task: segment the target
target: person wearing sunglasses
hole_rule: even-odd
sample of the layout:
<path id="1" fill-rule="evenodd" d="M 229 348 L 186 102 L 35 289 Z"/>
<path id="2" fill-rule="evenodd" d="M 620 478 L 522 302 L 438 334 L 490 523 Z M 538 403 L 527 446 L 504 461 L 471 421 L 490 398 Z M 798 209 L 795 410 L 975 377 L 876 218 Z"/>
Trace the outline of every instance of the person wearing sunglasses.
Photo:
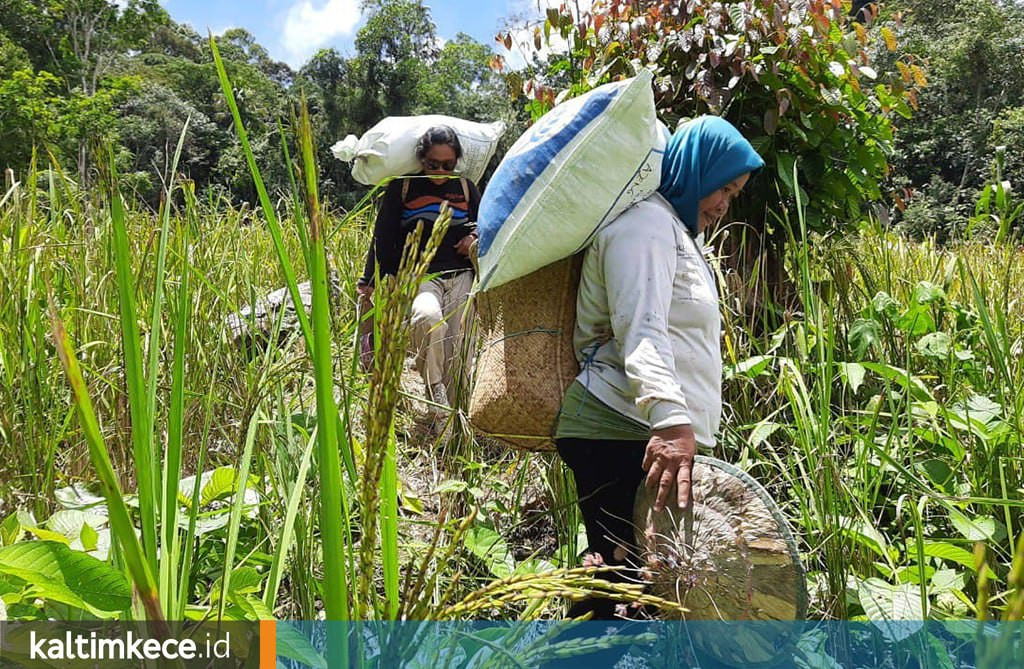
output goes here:
<path id="1" fill-rule="evenodd" d="M 448 126 L 435 126 L 426 131 L 418 140 L 415 151 L 422 168 L 420 173 L 391 181 L 384 194 L 375 224 L 373 242 L 357 289 L 363 301 L 372 296 L 374 276 L 396 275 L 407 238 L 421 221 L 425 224 L 419 247 L 424 248 L 444 202 L 451 209 L 452 216 L 447 232 L 428 267 L 431 278 L 421 285 L 412 307 L 412 348 L 416 358 L 416 368 L 423 380 L 432 415 L 436 417 L 444 414 L 466 374 L 472 343 L 464 340 L 473 316 L 466 304 L 475 277 L 469 255 L 476 236 L 476 224 L 480 195 L 478 187 L 470 179 L 455 176 L 455 170 L 463 151 L 456 132 Z"/>

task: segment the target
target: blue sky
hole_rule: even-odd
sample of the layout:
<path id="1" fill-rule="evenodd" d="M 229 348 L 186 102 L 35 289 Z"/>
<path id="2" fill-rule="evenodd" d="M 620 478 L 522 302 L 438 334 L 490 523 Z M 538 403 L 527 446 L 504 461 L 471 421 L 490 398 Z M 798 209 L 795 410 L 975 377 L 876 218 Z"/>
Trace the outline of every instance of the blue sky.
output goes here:
<path id="1" fill-rule="evenodd" d="M 353 55 L 354 36 L 362 23 L 359 10 L 360 0 L 162 0 L 162 4 L 175 21 L 189 24 L 203 35 L 209 29 L 218 34 L 231 27 L 242 27 L 251 32 L 273 57 L 297 68 L 319 48 L 335 47 L 344 55 Z M 506 18 L 515 15 L 542 15 L 537 8 L 538 0 L 426 0 L 441 39 L 450 39 L 461 31 L 503 53 L 505 49 L 494 41 L 494 36 L 503 25 Z"/>

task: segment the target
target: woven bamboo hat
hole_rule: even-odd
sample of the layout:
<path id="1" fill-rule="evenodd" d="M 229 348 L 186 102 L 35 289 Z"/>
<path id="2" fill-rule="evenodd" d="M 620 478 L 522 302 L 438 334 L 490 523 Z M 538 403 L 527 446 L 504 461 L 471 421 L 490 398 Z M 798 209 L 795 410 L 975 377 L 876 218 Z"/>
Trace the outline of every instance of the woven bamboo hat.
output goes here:
<path id="1" fill-rule="evenodd" d="M 690 508 L 681 510 L 673 503 L 657 514 L 653 510 L 655 495 L 641 484 L 634 509 L 635 536 L 652 594 L 678 602 L 689 611 L 679 617 L 689 621 L 789 621 L 805 619 L 807 611 L 806 579 L 795 540 L 782 513 L 765 489 L 749 475 L 724 461 L 698 455 L 693 464 Z M 743 622 L 687 625 L 687 632 L 698 651 L 727 666 L 771 666 L 790 648 L 798 628 L 794 625 L 743 624 Z"/>

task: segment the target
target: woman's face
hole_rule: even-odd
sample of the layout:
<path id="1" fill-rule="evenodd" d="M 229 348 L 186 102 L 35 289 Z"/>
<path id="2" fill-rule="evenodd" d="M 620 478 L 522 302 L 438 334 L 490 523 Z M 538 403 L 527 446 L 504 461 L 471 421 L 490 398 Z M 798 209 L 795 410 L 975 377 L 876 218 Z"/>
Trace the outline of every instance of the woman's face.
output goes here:
<path id="1" fill-rule="evenodd" d="M 437 175 L 439 178 L 430 179 L 435 183 L 439 184 L 444 182 L 445 179 L 440 177 L 447 177 L 453 173 L 457 162 L 457 157 L 454 148 L 446 144 L 435 144 L 430 147 L 421 161 L 425 174 L 432 176 Z"/>
<path id="2" fill-rule="evenodd" d="M 702 232 L 709 226 L 725 215 L 733 199 L 742 189 L 749 179 L 750 173 L 745 173 L 731 182 L 700 200 L 698 207 L 698 231 Z"/>

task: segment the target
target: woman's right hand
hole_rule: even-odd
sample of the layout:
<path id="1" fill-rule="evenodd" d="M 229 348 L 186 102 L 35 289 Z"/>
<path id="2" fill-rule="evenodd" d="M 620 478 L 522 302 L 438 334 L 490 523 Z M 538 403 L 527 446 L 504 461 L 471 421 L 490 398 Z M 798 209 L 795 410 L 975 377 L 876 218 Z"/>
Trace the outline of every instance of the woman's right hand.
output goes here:
<path id="1" fill-rule="evenodd" d="M 359 297 L 367 299 L 372 297 L 374 290 L 374 286 L 369 284 L 357 284 L 356 290 Z"/>
<path id="2" fill-rule="evenodd" d="M 691 476 L 692 464 L 696 450 L 695 437 L 691 425 L 678 425 L 653 432 L 646 449 L 642 467 L 647 472 L 646 485 L 649 490 L 657 490 L 654 509 L 657 513 L 664 508 L 672 489 L 676 489 L 678 506 L 683 509 L 690 504 Z"/>

